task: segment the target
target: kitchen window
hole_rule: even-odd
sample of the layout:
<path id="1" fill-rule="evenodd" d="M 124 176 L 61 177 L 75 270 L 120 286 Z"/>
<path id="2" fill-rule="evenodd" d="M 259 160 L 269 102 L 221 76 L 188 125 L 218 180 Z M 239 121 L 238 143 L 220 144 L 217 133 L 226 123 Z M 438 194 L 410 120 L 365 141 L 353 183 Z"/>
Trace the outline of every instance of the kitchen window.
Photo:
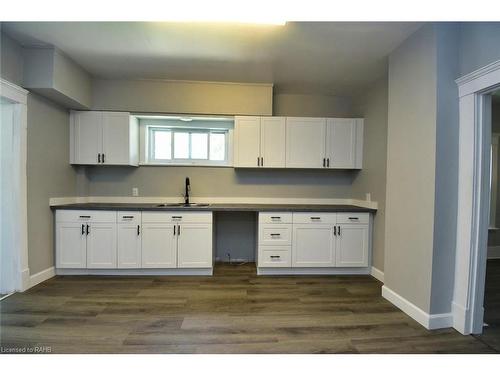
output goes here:
<path id="1" fill-rule="evenodd" d="M 232 130 L 234 123 L 233 118 L 197 118 L 189 117 L 188 121 L 183 117 L 146 118 L 139 119 L 141 126 L 141 153 L 142 157 L 141 164 L 162 165 L 183 165 L 232 166 Z"/>

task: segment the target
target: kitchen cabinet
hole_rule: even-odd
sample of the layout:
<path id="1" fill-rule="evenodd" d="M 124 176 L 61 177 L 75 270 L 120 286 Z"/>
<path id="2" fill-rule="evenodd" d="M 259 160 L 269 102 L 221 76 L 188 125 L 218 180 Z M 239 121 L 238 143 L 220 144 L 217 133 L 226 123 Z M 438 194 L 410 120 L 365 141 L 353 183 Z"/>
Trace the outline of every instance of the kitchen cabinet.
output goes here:
<path id="1" fill-rule="evenodd" d="M 56 225 L 56 268 L 72 268 L 79 269 L 86 268 L 87 257 L 86 256 L 86 224 L 79 222 L 58 222 Z"/>
<path id="2" fill-rule="evenodd" d="M 293 228 L 292 259 L 292 267 L 331 267 L 335 266 L 335 243 L 333 233 L 333 226 L 328 224 L 295 224 Z"/>
<path id="3" fill-rule="evenodd" d="M 116 268 L 116 254 L 117 250 L 116 243 L 116 212 L 76 210 L 77 211 L 58 211 L 56 214 L 56 268 L 72 268 L 76 269 L 87 268 Z"/>
<path id="4" fill-rule="evenodd" d="M 322 118 L 304 118 L 286 117 L 286 168 L 324 168 L 325 152 L 326 119 Z"/>
<path id="5" fill-rule="evenodd" d="M 142 268 L 212 268 L 212 214 L 197 212 L 144 212 L 142 216 Z"/>
<path id="6" fill-rule="evenodd" d="M 176 229 L 176 224 L 168 223 L 142 223 L 142 268 L 177 268 L 177 238 L 175 233 Z"/>
<path id="7" fill-rule="evenodd" d="M 362 121 L 359 119 L 327 119 L 326 132 L 326 163 L 328 168 L 353 168 L 360 169 L 362 164 L 362 148 L 363 130 Z"/>
<path id="8" fill-rule="evenodd" d="M 258 243 L 257 266 L 260 268 L 276 268 L 291 267 L 292 220 L 292 213 L 286 212 L 271 212 L 273 213 L 260 212 L 258 216 Z"/>
<path id="9" fill-rule="evenodd" d="M 281 117 L 264 117 L 238 116 L 235 118 L 234 147 L 234 167 L 241 168 L 254 168 L 258 167 L 265 168 L 284 168 L 286 156 L 285 151 L 286 138 L 285 123 L 285 118 Z"/>
<path id="10" fill-rule="evenodd" d="M 141 218 L 141 212 L 135 212 L 119 211 L 117 217 L 118 224 L 117 227 L 117 268 L 141 268 L 142 262 L 142 241 Z"/>
<path id="11" fill-rule="evenodd" d="M 139 142 L 139 136 L 138 121 L 127 112 L 78 111 L 72 111 L 70 117 L 70 164 L 97 165 L 127 165 L 138 166 Z"/>
<path id="12" fill-rule="evenodd" d="M 87 236 L 87 268 L 97 269 L 98 268 L 107 268 L 105 269 L 117 268 L 117 247 L 116 242 L 117 234 L 115 222 L 110 222 L 106 223 L 91 223 L 89 226 Z"/>
<path id="13" fill-rule="evenodd" d="M 208 268 L 212 267 L 212 223 L 184 223 L 178 226 L 177 239 L 178 268 Z M 207 218 L 207 222 L 211 219 Z"/>
<path id="14" fill-rule="evenodd" d="M 259 216 L 258 231 L 258 269 L 281 268 L 300 268 L 302 273 L 308 273 L 307 269 L 311 269 L 311 273 L 316 268 L 326 269 L 345 268 L 366 268 L 369 264 L 370 234 L 370 219 L 368 213 L 301 212 L 287 213 L 274 212 L 270 213 L 260 212 Z"/>

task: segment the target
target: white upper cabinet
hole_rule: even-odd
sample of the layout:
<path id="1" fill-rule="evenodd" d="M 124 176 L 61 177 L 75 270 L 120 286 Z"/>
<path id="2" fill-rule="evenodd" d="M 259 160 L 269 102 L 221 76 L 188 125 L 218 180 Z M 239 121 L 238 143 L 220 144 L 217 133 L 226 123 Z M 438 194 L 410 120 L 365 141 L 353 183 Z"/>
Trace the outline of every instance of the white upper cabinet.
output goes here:
<path id="1" fill-rule="evenodd" d="M 259 166 L 266 168 L 284 168 L 286 161 L 286 119 L 283 117 L 261 117 L 261 126 L 260 153 L 261 161 Z"/>
<path id="2" fill-rule="evenodd" d="M 70 154 L 72 164 L 89 164 L 91 165 L 100 163 L 100 156 L 102 148 L 102 112 L 71 112 L 71 119 L 70 143 L 71 147 Z"/>
<path id="3" fill-rule="evenodd" d="M 303 118 L 287 117 L 286 122 L 286 168 L 323 168 L 325 161 L 325 147 L 326 119 L 322 118 Z"/>
<path id="4" fill-rule="evenodd" d="M 253 168 L 257 167 L 272 168 L 285 168 L 285 151 L 286 129 L 285 118 L 281 117 L 261 117 L 239 116 L 235 118 L 234 161 L 234 167 L 241 168 Z"/>
<path id="5" fill-rule="evenodd" d="M 362 143 L 363 129 L 362 120 L 356 119 L 327 119 L 326 136 L 326 163 L 328 168 L 335 168 L 354 169 L 361 168 L 362 158 Z"/>
<path id="6" fill-rule="evenodd" d="M 234 145 L 234 167 L 260 167 L 260 155 L 261 125 L 261 121 L 260 117 L 239 116 L 235 118 Z"/>
<path id="7" fill-rule="evenodd" d="M 137 120 L 131 117 L 128 112 L 75 111 L 72 110 L 70 124 L 70 163 L 75 164 L 98 165 L 127 165 L 138 166 L 139 141 L 139 132 Z"/>

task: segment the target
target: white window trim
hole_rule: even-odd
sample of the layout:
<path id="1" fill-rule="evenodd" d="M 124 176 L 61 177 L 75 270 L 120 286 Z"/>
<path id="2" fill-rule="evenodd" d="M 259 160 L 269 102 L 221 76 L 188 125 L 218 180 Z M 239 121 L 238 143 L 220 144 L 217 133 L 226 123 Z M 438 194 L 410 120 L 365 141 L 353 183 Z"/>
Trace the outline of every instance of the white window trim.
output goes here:
<path id="1" fill-rule="evenodd" d="M 149 128 L 154 127 L 158 127 L 158 125 L 143 125 L 141 124 L 139 128 L 140 148 L 139 166 L 193 166 L 220 167 L 233 168 L 233 136 L 234 130 L 233 128 L 225 129 L 227 132 L 227 160 L 223 161 L 199 160 L 182 160 L 177 159 L 157 161 L 150 160 L 149 153 Z"/>

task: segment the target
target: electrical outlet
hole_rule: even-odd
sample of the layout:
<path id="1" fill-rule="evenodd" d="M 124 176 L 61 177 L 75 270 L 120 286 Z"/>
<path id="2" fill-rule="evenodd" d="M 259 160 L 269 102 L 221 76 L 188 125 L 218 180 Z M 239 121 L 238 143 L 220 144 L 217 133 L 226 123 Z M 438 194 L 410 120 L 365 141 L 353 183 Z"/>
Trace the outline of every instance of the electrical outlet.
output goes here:
<path id="1" fill-rule="evenodd" d="M 227 252 L 226 255 L 227 259 L 228 257 L 228 262 L 231 263 L 231 256 L 230 252 Z"/>
<path id="2" fill-rule="evenodd" d="M 132 188 L 132 196 L 136 197 L 139 196 L 139 189 L 137 187 L 133 187 L 135 188 Z"/>

